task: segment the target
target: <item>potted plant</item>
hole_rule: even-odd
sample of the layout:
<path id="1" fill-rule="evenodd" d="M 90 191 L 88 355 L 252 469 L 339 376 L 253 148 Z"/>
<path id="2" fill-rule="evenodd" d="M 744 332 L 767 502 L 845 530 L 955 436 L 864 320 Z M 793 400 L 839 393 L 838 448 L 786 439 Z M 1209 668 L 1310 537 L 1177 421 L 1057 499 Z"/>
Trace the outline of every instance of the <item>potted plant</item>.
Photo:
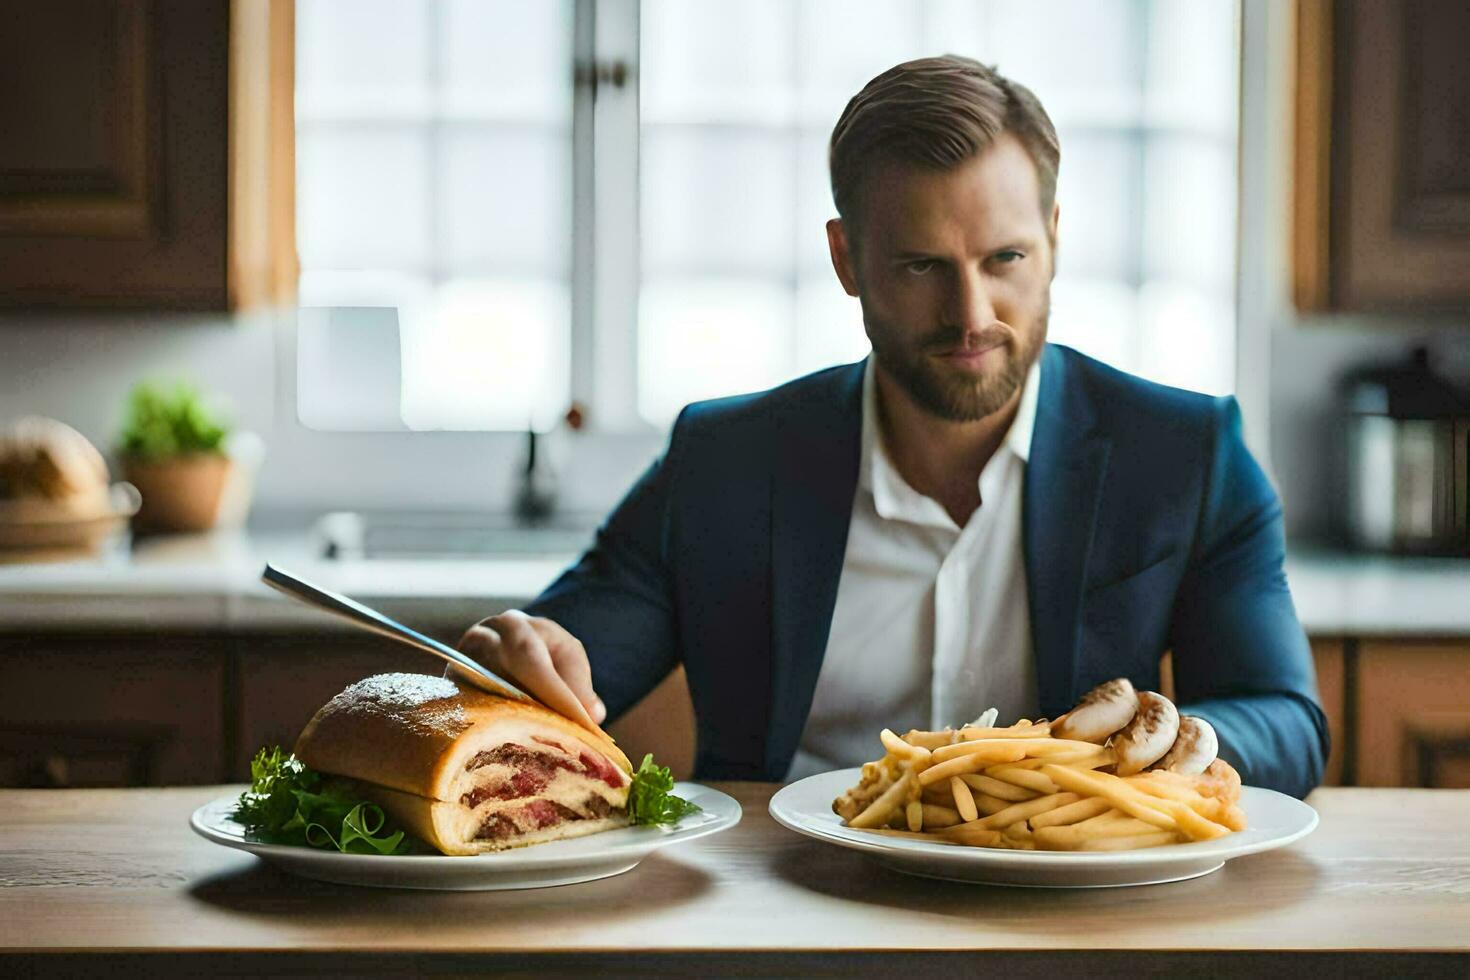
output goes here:
<path id="1" fill-rule="evenodd" d="M 233 464 L 223 448 L 230 428 L 207 408 L 197 389 L 182 383 L 170 389 L 151 383 L 139 383 L 131 393 L 118 453 L 127 480 L 139 490 L 142 500 L 135 522 L 140 530 L 173 531 L 204 531 L 215 526 Z"/>

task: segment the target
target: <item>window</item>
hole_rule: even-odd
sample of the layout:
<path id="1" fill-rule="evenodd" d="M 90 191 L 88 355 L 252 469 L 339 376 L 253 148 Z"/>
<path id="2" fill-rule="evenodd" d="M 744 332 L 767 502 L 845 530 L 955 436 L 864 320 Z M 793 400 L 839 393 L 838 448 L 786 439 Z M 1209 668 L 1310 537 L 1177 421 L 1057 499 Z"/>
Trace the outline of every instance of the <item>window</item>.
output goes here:
<path id="1" fill-rule="evenodd" d="M 827 140 L 848 99 L 876 74 L 901 61 L 943 51 L 977 58 L 1033 89 L 1057 124 L 1061 142 L 1059 259 L 1049 336 L 1132 372 L 1177 385 L 1220 393 L 1233 389 L 1237 15 L 1234 0 L 1069 0 L 911 3 L 906 0 L 749 0 L 739 3 L 646 0 L 642 9 L 642 278 L 639 312 L 639 405 L 647 419 L 666 422 L 687 400 L 762 387 L 867 353 L 858 304 L 841 290 L 830 267 L 823 224 L 833 213 L 826 163 Z"/>
<path id="2" fill-rule="evenodd" d="M 976 57 L 1032 88 L 1054 118 L 1062 141 L 1060 246 L 1050 336 L 1145 377 L 1216 393 L 1233 390 L 1238 12 L 1235 0 L 741 0 L 589 0 L 533 3 L 430 0 L 363 3 L 301 0 L 298 115 L 303 304 L 396 307 L 399 311 L 403 419 L 409 428 L 513 429 L 554 419 L 572 397 L 592 406 L 591 423 L 609 429 L 664 425 L 689 400 L 757 389 L 867 353 L 859 309 L 830 272 L 823 223 L 833 212 L 826 167 L 826 140 L 846 101 L 872 76 L 902 60 L 945 51 Z M 632 84 L 573 87 L 573 65 L 622 61 Z"/>
<path id="3" fill-rule="evenodd" d="M 570 399 L 572 92 L 573 3 L 553 0 L 302 0 L 298 5 L 298 78 L 297 105 L 300 302 L 304 306 L 397 308 L 402 420 L 411 429 L 516 429 L 558 417 Z"/>

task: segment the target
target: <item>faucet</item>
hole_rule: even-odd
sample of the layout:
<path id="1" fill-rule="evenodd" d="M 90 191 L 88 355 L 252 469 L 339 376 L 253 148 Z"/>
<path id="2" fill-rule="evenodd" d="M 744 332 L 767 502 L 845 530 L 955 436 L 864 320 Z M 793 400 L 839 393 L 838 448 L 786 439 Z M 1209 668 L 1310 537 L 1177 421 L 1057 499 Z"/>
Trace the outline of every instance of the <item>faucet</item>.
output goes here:
<path id="1" fill-rule="evenodd" d="M 580 404 L 573 402 L 556 428 L 545 433 L 538 433 L 533 424 L 529 423 L 525 433 L 525 455 L 520 469 L 514 504 L 514 512 L 518 522 L 525 525 L 537 525 L 549 523 L 555 512 L 558 497 L 559 477 L 556 464 L 552 457 L 551 444 L 561 429 L 580 430 L 584 422 L 584 412 Z"/>

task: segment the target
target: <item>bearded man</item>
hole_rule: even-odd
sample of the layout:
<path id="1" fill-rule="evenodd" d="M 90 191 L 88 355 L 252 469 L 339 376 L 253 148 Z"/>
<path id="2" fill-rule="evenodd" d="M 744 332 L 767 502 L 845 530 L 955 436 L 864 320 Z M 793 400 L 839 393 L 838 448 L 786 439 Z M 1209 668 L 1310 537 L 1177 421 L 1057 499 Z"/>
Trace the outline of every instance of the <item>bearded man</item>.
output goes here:
<path id="1" fill-rule="evenodd" d="M 872 356 L 761 393 L 692 404 L 677 418 L 667 448 L 606 521 L 590 550 L 526 609 L 488 618 L 465 634 L 460 648 L 518 681 L 558 711 L 598 722 L 626 711 L 682 662 L 697 716 L 696 778 L 779 780 L 861 763 L 874 755 L 878 730 L 958 726 L 993 705 L 1004 720 L 1060 715 L 1098 682 L 1125 675 L 1140 689 L 1157 687 L 1167 651 L 1180 710 L 1212 723 L 1224 757 L 1248 783 L 1303 796 L 1319 782 L 1328 745 L 1308 645 L 1287 590 L 1280 502 L 1243 442 L 1237 403 L 1149 383 L 1045 340 L 1060 221 L 1055 195 L 1060 150 L 1053 124 L 1030 91 L 973 60 L 945 56 L 901 64 L 874 79 L 848 103 L 832 134 L 829 166 L 838 216 L 826 225 L 834 269 L 845 290 L 860 301 Z"/>

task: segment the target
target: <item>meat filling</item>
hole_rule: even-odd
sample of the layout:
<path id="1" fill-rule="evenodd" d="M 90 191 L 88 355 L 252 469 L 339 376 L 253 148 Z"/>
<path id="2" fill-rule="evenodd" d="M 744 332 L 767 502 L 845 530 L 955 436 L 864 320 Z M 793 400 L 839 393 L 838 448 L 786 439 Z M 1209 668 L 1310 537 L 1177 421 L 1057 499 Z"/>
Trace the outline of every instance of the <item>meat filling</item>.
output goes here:
<path id="1" fill-rule="evenodd" d="M 626 812 L 596 792 L 587 793 L 580 801 L 575 795 L 565 802 L 541 798 L 561 772 L 602 783 L 616 790 L 627 785 L 627 775 L 608 761 L 580 748 L 572 749 L 553 739 L 532 735 L 532 740 L 554 751 L 546 751 L 511 741 L 476 754 L 464 765 L 467 773 L 491 767 L 505 767 L 509 774 L 485 773 L 481 784 L 461 795 L 460 804 L 473 810 L 488 801 L 526 801 L 520 805 L 502 806 L 486 816 L 475 835 L 475 840 L 504 841 L 573 821 L 601 819 Z M 561 789 L 555 793 L 565 799 Z"/>
<path id="2" fill-rule="evenodd" d="M 514 743 L 506 743 L 493 749 L 479 752 L 466 763 L 465 771 L 473 771 L 491 765 L 505 765 L 513 770 L 512 776 L 499 783 L 479 786 L 461 797 L 461 803 L 472 808 L 487 800 L 511 800 L 535 796 L 542 792 L 560 769 L 597 780 L 613 788 L 624 786 L 625 775 L 613 765 L 585 751 L 579 752 L 574 760 L 566 756 L 572 755 L 561 744 L 536 736 L 537 741 L 567 753 L 565 757 L 537 751 Z"/>
<path id="3" fill-rule="evenodd" d="M 501 841 L 571 821 L 602 818 L 621 811 L 596 795 L 587 798 L 581 805 L 582 812 L 552 801 L 533 800 L 521 806 L 492 814 L 483 822 L 475 835 L 475 839 Z"/>

